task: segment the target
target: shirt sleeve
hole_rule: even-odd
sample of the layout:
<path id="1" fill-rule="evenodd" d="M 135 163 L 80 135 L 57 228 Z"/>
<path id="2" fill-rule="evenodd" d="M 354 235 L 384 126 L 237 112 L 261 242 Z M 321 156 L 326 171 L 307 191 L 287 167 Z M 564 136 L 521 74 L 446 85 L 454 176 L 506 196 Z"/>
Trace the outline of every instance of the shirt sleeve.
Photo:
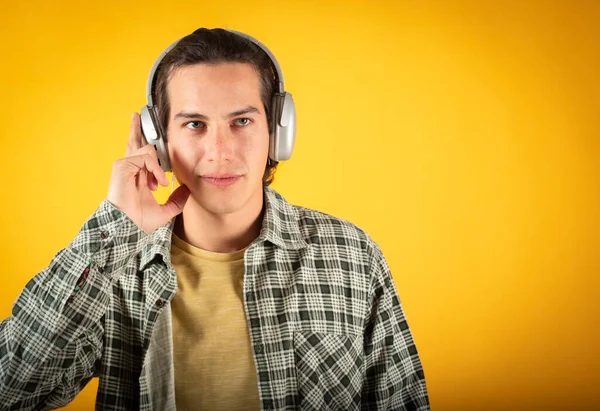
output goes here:
<path id="1" fill-rule="evenodd" d="M 48 266 L 29 281 L 14 303 L 11 316 L 0 323 L 0 410 L 16 410 L 53 409 L 67 405 L 95 374 L 103 349 L 103 317 L 108 307 L 111 284 L 116 279 L 131 256 L 141 249 L 142 239 L 147 235 L 140 229 L 122 212 L 105 200 L 83 225 L 75 239 L 65 248 L 58 251 Z"/>
<path id="2" fill-rule="evenodd" d="M 372 280 L 369 310 L 365 323 L 364 347 L 365 363 L 365 371 L 361 398 L 363 410 L 431 410 L 422 367 L 413 338 L 406 319 L 387 263 L 376 243 L 373 248 L 371 267 Z"/>

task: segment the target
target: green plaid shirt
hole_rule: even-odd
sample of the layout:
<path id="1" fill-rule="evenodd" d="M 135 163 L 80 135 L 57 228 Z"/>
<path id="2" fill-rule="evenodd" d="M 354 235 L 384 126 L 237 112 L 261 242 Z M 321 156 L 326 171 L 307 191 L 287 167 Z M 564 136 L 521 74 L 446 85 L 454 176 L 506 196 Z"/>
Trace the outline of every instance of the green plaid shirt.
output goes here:
<path id="1" fill-rule="evenodd" d="M 429 410 L 429 402 L 421 364 L 387 264 L 378 246 L 366 233 L 350 223 L 316 211 L 291 205 L 268 186 L 265 190 L 265 214 L 260 235 L 245 251 L 244 304 L 257 373 L 261 406 L 266 410 Z M 0 323 L 0 410 L 29 410 L 52 409 L 68 404 L 91 378 L 99 377 L 96 410 L 175 410 L 170 303 L 176 292 L 176 276 L 170 261 L 170 247 L 174 220 L 149 235 L 140 230 L 126 215 L 104 200 L 69 246 L 56 254 L 49 266 L 30 280 L 14 304 L 11 316 Z"/>

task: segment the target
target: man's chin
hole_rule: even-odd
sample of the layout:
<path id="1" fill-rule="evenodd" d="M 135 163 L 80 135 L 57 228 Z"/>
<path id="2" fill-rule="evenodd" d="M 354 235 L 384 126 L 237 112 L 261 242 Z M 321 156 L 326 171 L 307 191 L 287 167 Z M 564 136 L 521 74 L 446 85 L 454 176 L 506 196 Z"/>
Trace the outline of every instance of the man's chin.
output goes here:
<path id="1" fill-rule="evenodd" d="M 252 191 L 249 186 L 240 184 L 241 181 L 240 181 L 228 187 L 216 187 L 212 185 L 204 184 L 194 184 L 191 189 L 191 199 L 193 203 L 192 207 L 198 207 L 209 213 L 216 215 L 230 214 L 238 212 L 247 207 L 252 207 L 253 199 L 260 197 L 261 201 L 263 196 L 262 180 L 257 189 L 260 193 Z"/>
<path id="2" fill-rule="evenodd" d="M 237 196 L 231 193 L 218 192 L 210 193 L 204 192 L 191 193 L 195 203 L 201 208 L 212 214 L 220 215 L 233 213 L 237 211 L 242 207 L 243 203 L 242 199 L 239 194 Z"/>

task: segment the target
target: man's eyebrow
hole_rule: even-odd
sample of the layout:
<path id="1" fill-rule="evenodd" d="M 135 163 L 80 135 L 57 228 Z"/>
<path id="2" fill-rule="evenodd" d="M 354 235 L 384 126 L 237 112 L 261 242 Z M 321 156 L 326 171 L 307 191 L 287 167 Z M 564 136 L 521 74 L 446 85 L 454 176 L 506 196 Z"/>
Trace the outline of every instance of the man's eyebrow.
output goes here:
<path id="1" fill-rule="evenodd" d="M 224 119 L 230 118 L 246 114 L 255 113 L 260 113 L 259 109 L 253 106 L 248 106 L 248 107 L 235 111 L 223 116 L 223 120 Z M 180 112 L 174 116 L 174 119 L 183 118 L 190 119 L 194 119 L 209 120 L 208 116 L 200 113 L 192 112 Z"/>

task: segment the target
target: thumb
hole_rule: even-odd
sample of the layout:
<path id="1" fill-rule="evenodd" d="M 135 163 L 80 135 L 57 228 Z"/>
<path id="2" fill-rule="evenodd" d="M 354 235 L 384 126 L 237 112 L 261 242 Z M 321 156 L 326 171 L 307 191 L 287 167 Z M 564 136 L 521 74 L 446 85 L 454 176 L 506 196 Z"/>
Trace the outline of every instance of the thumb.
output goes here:
<path id="1" fill-rule="evenodd" d="M 178 215 L 182 212 L 185 204 L 189 197 L 190 193 L 188 187 L 184 185 L 180 185 L 169 197 L 167 201 L 164 205 L 160 205 L 169 220 Z"/>

